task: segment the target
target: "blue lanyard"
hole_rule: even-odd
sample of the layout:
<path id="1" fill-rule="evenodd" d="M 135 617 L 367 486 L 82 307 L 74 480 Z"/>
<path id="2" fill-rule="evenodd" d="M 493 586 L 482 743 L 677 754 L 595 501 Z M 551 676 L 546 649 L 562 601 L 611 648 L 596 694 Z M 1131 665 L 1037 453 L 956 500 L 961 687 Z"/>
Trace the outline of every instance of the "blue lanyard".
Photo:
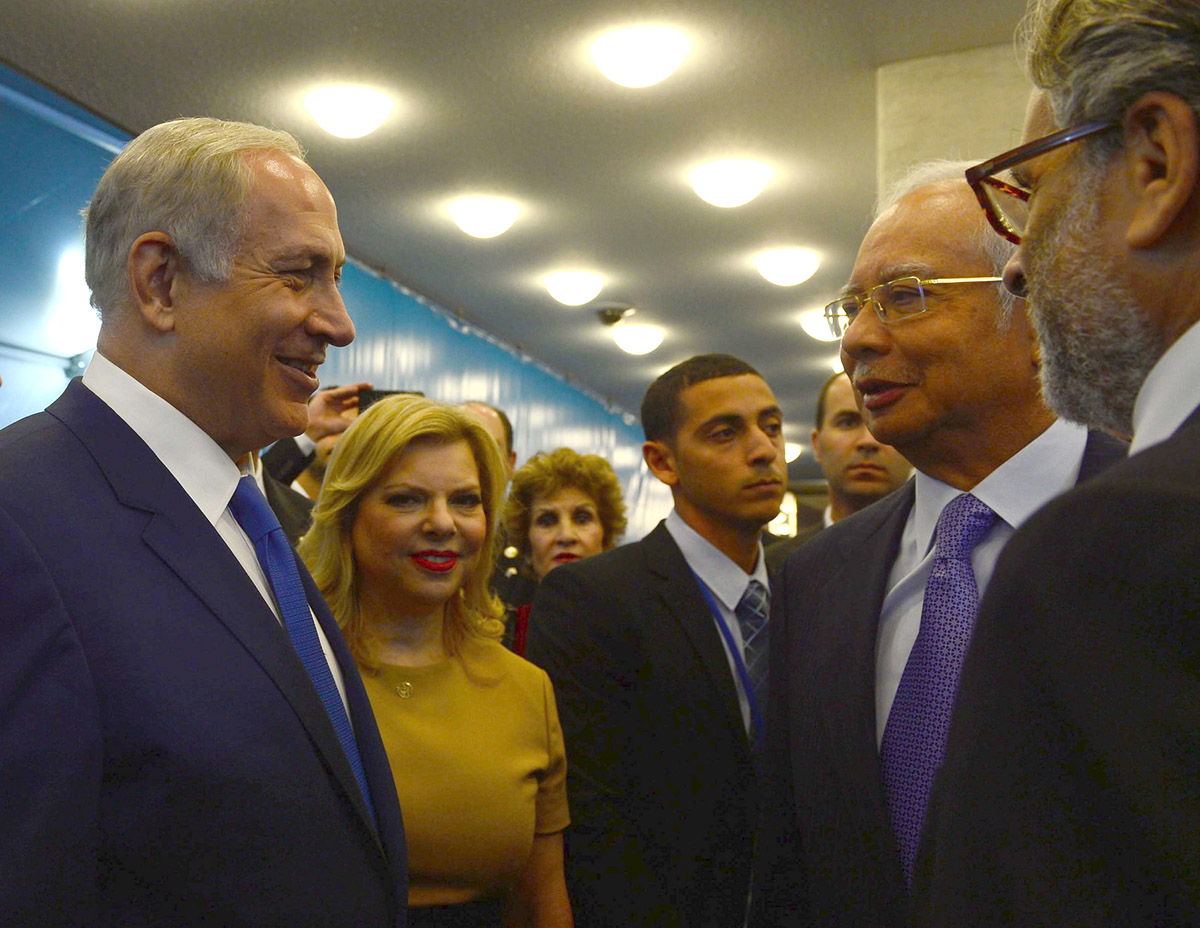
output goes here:
<path id="1" fill-rule="evenodd" d="M 740 650 L 735 641 L 721 610 L 708 587 L 693 571 L 694 576 L 700 589 L 710 608 L 730 654 L 732 654 L 737 673 L 748 702 L 751 716 L 752 743 L 756 748 L 761 741 L 763 729 L 763 722 L 751 683 Z"/>

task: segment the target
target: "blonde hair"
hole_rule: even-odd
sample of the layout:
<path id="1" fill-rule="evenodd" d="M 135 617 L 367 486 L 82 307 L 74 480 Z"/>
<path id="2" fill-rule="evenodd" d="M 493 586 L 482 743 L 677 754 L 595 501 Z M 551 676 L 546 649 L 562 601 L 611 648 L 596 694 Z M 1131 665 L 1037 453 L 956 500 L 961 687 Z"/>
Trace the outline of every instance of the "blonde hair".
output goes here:
<path id="1" fill-rule="evenodd" d="M 133 139 L 106 169 L 85 212 L 85 279 L 92 292 L 91 303 L 104 316 L 115 308 L 128 304 L 127 258 L 132 242 L 151 230 L 167 233 L 198 279 L 210 284 L 229 280 L 233 258 L 245 231 L 246 205 L 253 176 L 245 156 L 252 151 L 278 151 L 303 160 L 303 151 L 296 139 L 288 133 L 246 123 L 198 117 L 177 119 L 154 126 Z"/>
<path id="2" fill-rule="evenodd" d="M 523 556 L 530 556 L 529 532 L 532 508 L 536 500 L 553 496 L 568 488 L 577 488 L 594 501 L 603 532 L 602 545 L 604 550 L 612 549 L 627 525 L 620 483 L 610 464 L 598 455 L 582 454 L 568 448 L 560 448 L 550 453 L 540 452 L 514 473 L 505 511 L 505 519 L 509 543 L 516 545 Z"/>
<path id="3" fill-rule="evenodd" d="M 478 471 L 486 523 L 485 540 L 476 562 L 459 591 L 446 603 L 442 643 L 448 655 L 459 655 L 467 638 L 500 639 L 503 629 L 501 604 L 490 591 L 489 580 L 495 558 L 497 511 L 504 484 L 504 466 L 493 438 L 476 420 L 449 406 L 412 395 L 394 395 L 375 403 L 354 421 L 339 440 L 331 458 L 313 516 L 313 524 L 301 541 L 299 551 L 344 633 L 355 660 L 368 669 L 376 668 L 371 656 L 372 631 L 358 609 L 359 579 L 350 537 L 361 500 L 388 471 L 400 455 L 414 443 L 451 444 L 463 441 L 469 445 Z"/>

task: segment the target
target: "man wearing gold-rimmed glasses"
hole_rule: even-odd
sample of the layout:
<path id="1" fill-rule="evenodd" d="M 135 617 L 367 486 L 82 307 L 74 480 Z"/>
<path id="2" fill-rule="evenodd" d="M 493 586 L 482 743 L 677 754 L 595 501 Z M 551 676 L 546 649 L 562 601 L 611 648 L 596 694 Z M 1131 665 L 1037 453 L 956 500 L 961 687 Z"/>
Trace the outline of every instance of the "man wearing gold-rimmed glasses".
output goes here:
<path id="1" fill-rule="evenodd" d="M 861 244 L 849 285 L 826 309 L 863 417 L 874 438 L 897 448 L 917 469 L 913 482 L 820 533 L 785 562 L 773 601 L 771 665 L 778 673 L 768 720 L 771 793 L 755 928 L 798 924 L 903 926 L 911 878 L 921 850 L 922 824 L 943 749 L 962 654 L 970 639 L 974 612 L 1000 551 L 1018 526 L 1040 505 L 1123 452 L 1120 442 L 1056 420 L 1039 398 L 1036 343 L 1021 301 L 1005 294 L 999 275 L 1014 248 L 990 230 L 962 176 L 965 165 L 942 163 L 916 169 L 894 192 Z"/>
<path id="2" fill-rule="evenodd" d="M 980 608 L 972 649 L 964 668 L 935 810 L 925 824 L 930 850 L 915 887 L 916 921 L 928 925 L 1158 926 L 1200 924 L 1200 532 L 1200 81 L 1200 4 L 1181 0 L 1040 0 L 1031 4 L 1023 29 L 1034 90 L 1022 146 L 972 168 L 967 175 L 997 234 L 1021 246 L 1004 273 L 1007 286 L 1026 295 L 1041 342 L 1044 394 L 1059 415 L 1132 436 L 1129 459 L 1038 513 L 1010 543 Z"/>

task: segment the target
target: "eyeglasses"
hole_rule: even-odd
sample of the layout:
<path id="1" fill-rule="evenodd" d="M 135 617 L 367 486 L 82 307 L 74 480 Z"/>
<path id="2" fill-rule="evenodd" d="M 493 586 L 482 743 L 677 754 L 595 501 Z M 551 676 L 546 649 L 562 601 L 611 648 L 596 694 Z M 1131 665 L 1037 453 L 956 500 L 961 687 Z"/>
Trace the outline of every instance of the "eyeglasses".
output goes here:
<path id="1" fill-rule="evenodd" d="M 1002 281 L 1002 277 L 979 277 L 920 279 L 914 276 L 901 278 L 873 287 L 860 294 L 844 296 L 828 304 L 825 308 L 825 317 L 834 336 L 840 339 L 863 308 L 869 306 L 881 322 L 889 324 L 924 313 L 927 309 L 925 288 L 946 285 L 981 283 L 997 283 Z"/>
<path id="2" fill-rule="evenodd" d="M 998 175 L 1020 164 L 1060 147 L 1120 126 L 1114 122 L 1095 121 L 1064 129 L 1020 146 L 966 170 L 966 178 L 982 207 L 990 223 L 997 233 L 1014 244 L 1020 244 L 1025 230 L 1030 192 L 999 179 Z"/>

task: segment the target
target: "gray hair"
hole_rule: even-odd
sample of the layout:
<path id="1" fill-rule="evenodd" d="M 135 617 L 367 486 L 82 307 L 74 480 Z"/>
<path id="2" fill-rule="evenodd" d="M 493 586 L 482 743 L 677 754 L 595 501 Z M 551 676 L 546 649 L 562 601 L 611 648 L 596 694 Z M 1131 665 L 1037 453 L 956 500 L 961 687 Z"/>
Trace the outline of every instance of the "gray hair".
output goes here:
<path id="1" fill-rule="evenodd" d="M 913 165 L 898 179 L 891 184 L 876 204 L 875 219 L 902 198 L 921 188 L 938 185 L 947 186 L 959 183 L 966 187 L 965 171 L 978 161 L 931 160 Z M 973 243 L 977 250 L 992 266 L 996 276 L 1002 276 L 1006 265 L 1016 250 L 1016 246 L 996 233 L 989 224 L 982 209 L 976 209 L 978 221 Z M 1005 287 L 997 287 L 997 295 L 1001 310 L 999 322 L 1003 329 L 1010 323 L 1016 299 Z"/>
<path id="2" fill-rule="evenodd" d="M 253 151 L 278 151 L 303 159 L 303 150 L 291 134 L 250 124 L 207 118 L 186 118 L 155 125 L 130 142 L 105 171 L 84 214 L 86 231 L 85 278 L 92 292 L 91 303 L 103 316 L 128 302 L 127 259 L 132 242 L 151 230 L 166 233 L 198 279 L 212 283 L 227 281 L 232 271 L 232 260 L 245 231 L 245 207 L 252 176 L 244 154 Z"/>
<path id="3" fill-rule="evenodd" d="M 1200 5 L 1193 0 L 1031 0 L 1018 31 L 1018 40 L 1026 47 L 1026 65 L 1033 83 L 1047 92 L 1052 113 L 1061 127 L 1090 120 L 1119 122 L 1127 108 L 1142 95 L 1153 90 L 1167 91 L 1185 100 L 1200 114 Z M 1095 164 L 1105 159 L 1121 145 L 1120 134 L 1105 133 L 1085 141 Z"/>

